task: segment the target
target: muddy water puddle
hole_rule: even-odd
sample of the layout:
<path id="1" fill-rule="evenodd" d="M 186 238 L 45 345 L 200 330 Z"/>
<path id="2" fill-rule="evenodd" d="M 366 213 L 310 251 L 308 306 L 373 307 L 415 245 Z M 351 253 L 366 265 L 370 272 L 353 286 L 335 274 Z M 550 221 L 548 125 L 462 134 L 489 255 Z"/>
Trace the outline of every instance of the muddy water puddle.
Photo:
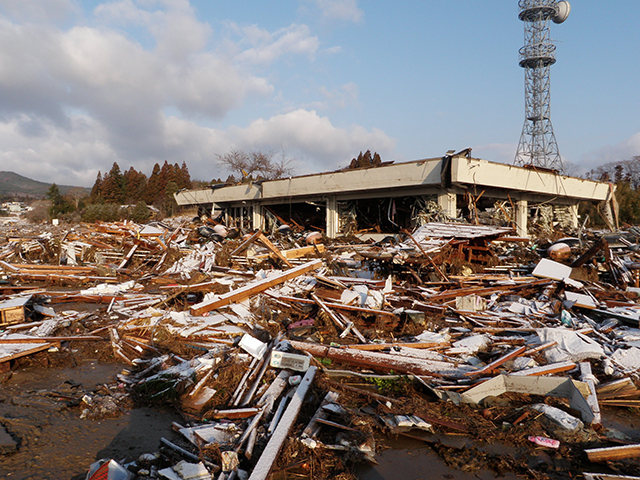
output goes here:
<path id="1" fill-rule="evenodd" d="M 81 397 L 80 392 L 90 392 L 106 382 L 114 383 L 115 376 L 124 366 L 115 364 L 101 364 L 96 361 L 86 361 L 74 368 L 51 369 L 31 368 L 14 371 L 9 379 L 0 386 L 0 423 L 16 443 L 17 451 L 0 456 L 0 478 L 13 479 L 68 479 L 77 480 L 84 479 L 90 463 L 102 458 L 113 458 L 119 461 L 133 460 L 143 453 L 158 451 L 161 437 L 171 437 L 171 421 L 179 421 L 180 417 L 175 412 L 146 408 L 136 408 L 118 413 L 116 417 L 96 419 L 81 418 L 82 408 L 75 399 Z"/>
<path id="2" fill-rule="evenodd" d="M 377 465 L 365 465 L 357 471 L 358 480 L 393 480 L 397 479 L 410 480 L 436 479 L 463 480 L 485 480 L 494 479 L 498 477 L 504 480 L 521 480 L 527 478 L 526 476 L 519 476 L 511 472 L 502 472 L 498 474 L 494 471 L 476 468 L 471 461 L 467 467 L 453 468 L 449 465 L 427 444 L 416 440 L 400 438 L 396 440 L 387 440 L 386 444 L 391 448 L 379 452 L 376 456 Z M 513 454 L 507 446 L 485 445 L 483 449 L 496 454 Z"/>

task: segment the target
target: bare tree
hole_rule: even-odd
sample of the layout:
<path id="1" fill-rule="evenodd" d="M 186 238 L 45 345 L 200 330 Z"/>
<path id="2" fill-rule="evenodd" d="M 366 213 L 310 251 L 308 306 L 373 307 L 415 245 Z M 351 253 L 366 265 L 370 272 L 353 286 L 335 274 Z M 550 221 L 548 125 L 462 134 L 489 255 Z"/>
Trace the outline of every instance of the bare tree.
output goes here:
<path id="1" fill-rule="evenodd" d="M 611 181 L 628 180 L 632 188 L 636 189 L 640 188 L 640 156 L 635 156 L 628 160 L 612 162 L 601 165 L 593 169 L 587 173 L 586 177 L 591 179 L 605 181 Z"/>
<path id="2" fill-rule="evenodd" d="M 69 190 L 67 195 L 72 199 L 76 210 L 79 208 L 79 204 L 82 199 L 88 196 L 86 189 L 82 187 L 74 187 Z"/>
<path id="3" fill-rule="evenodd" d="M 287 156 L 282 150 L 277 160 L 275 152 L 270 152 L 235 150 L 232 150 L 224 155 L 216 155 L 217 162 L 222 166 L 234 174 L 238 174 L 240 178 L 257 180 L 262 179 L 271 180 L 294 174 L 294 169 L 293 165 L 296 159 Z"/>

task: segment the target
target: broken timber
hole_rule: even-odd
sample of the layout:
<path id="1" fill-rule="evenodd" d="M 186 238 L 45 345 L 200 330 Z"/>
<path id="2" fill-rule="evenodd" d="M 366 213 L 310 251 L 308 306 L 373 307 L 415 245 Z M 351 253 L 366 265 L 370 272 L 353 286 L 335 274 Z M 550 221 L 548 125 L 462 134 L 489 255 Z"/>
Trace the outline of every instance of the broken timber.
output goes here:
<path id="1" fill-rule="evenodd" d="M 629 445 L 613 447 L 589 449 L 585 450 L 585 451 L 590 462 L 600 462 L 625 459 L 627 458 L 640 457 L 640 444 L 632 444 L 634 445 Z"/>
<path id="2" fill-rule="evenodd" d="M 460 378 L 470 369 L 465 366 L 457 366 L 451 363 L 441 361 L 425 360 L 412 357 L 405 357 L 398 355 L 359 350 L 351 348 L 338 348 L 291 340 L 291 344 L 294 348 L 305 351 L 319 358 L 326 358 L 351 364 L 371 368 L 375 368 L 387 371 L 391 370 L 409 374 L 437 377 Z"/>
<path id="3" fill-rule="evenodd" d="M 317 368 L 312 365 L 306 373 L 277 426 L 253 470 L 249 480 L 265 480 L 268 476 L 272 466 L 275 461 L 280 450 L 289 433 L 290 430 L 296 420 L 307 392 L 313 381 Z"/>
<path id="4" fill-rule="evenodd" d="M 318 268 L 322 265 L 322 260 L 315 260 L 285 271 L 276 277 L 266 279 L 256 283 L 245 286 L 221 296 L 216 299 L 201 302 L 191 307 L 190 313 L 195 316 L 199 316 L 206 312 L 216 309 L 234 302 L 243 300 L 251 296 L 262 292 L 273 286 L 283 283 L 288 280 L 292 279 Z"/>

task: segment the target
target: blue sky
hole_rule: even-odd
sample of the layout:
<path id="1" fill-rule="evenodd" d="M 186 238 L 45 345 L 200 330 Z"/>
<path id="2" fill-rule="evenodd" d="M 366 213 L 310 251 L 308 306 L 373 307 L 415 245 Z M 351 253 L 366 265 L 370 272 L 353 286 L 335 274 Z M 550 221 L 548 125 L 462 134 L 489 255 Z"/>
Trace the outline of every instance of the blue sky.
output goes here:
<path id="1" fill-rule="evenodd" d="M 124 170 L 131 166 L 149 175 L 155 162 L 187 163 L 193 178 L 205 180 L 226 176 L 214 158 L 233 149 L 282 152 L 295 159 L 296 172 L 302 174 L 343 168 L 360 150 L 378 151 L 384 160 L 404 161 L 442 156 L 447 150 L 472 147 L 472 156 L 511 164 L 524 120 L 524 72 L 518 65 L 518 50 L 524 43 L 524 24 L 518 20 L 518 0 L 381 1 L 335 0 L 222 1 L 204 0 L 0 0 L 0 167 L 42 181 L 92 186 L 98 171 L 107 171 L 115 161 Z M 574 0 L 568 21 L 550 28 L 557 47 L 557 63 L 551 69 L 551 117 L 562 158 L 585 171 L 603 163 L 640 156 L 639 36 L 640 1 L 616 0 L 614 9 L 594 0 Z"/>

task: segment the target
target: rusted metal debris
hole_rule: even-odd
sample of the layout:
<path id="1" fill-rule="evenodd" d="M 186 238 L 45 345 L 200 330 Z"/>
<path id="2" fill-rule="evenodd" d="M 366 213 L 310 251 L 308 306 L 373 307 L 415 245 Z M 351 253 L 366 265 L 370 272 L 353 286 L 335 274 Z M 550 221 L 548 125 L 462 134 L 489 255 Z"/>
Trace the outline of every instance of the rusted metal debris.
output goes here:
<path id="1" fill-rule="evenodd" d="M 130 367 L 117 378 L 130 394 L 152 402 L 170 402 L 184 413 L 190 425 L 175 427 L 181 437 L 163 441 L 156 471 L 166 478 L 180 478 L 192 471 L 224 478 L 266 478 L 284 466 L 280 454 L 290 449 L 372 460 L 376 457 L 373 430 L 427 439 L 424 435 L 459 433 L 480 437 L 510 428 L 519 431 L 517 438 L 549 438 L 558 444 L 573 466 L 564 473 L 575 475 L 583 463 L 571 452 L 582 452 L 579 439 L 590 439 L 586 455 L 592 462 L 625 460 L 616 472 L 633 472 L 638 445 L 611 446 L 603 409 L 640 406 L 640 310 L 636 242 L 616 243 L 595 234 L 565 248 L 532 248 L 505 227 L 435 223 L 424 225 L 392 244 L 326 240 L 303 246 L 305 234 L 254 231 L 242 237 L 224 237 L 225 228 L 203 239 L 199 224 L 180 218 L 147 226 L 124 223 L 90 225 L 20 236 L 9 234 L 0 249 L 1 292 L 0 303 L 0 366 L 6 371 L 15 363 L 36 355 L 54 355 L 72 342 L 103 348 Z M 516 394 L 493 407 L 488 399 Z M 313 408 L 301 410 L 304 401 L 313 403 Z M 538 407 L 544 401 L 557 410 Z M 579 425 L 567 434 L 567 424 Z M 523 442 L 533 452 L 536 444 Z M 449 415 L 460 408 L 459 418 Z M 85 304 L 84 311 L 70 309 Z"/>

